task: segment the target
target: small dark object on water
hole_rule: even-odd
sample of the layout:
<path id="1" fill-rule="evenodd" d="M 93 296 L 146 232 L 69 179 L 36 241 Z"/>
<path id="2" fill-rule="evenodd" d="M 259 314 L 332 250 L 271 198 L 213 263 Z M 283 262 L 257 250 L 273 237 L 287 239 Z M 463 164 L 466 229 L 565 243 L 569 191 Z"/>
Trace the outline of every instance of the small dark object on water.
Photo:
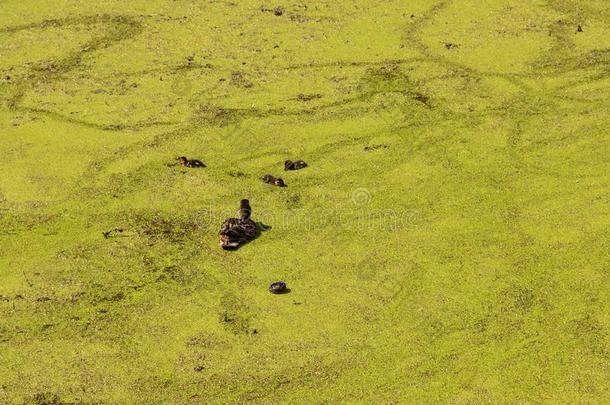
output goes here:
<path id="1" fill-rule="evenodd" d="M 305 94 L 301 93 L 297 95 L 296 99 L 299 101 L 307 102 L 315 99 L 319 99 L 323 97 L 321 94 Z"/>
<path id="2" fill-rule="evenodd" d="M 577 30 L 577 32 L 583 32 L 582 26 L 580 25 L 578 25 Z"/>
<path id="3" fill-rule="evenodd" d="M 282 16 L 284 13 L 284 11 L 282 7 L 276 7 L 274 10 L 274 15 L 277 16 Z"/>
<path id="4" fill-rule="evenodd" d="M 416 93 L 414 97 L 414 99 L 428 106 L 429 98 L 429 97 L 425 95 L 420 93 Z"/>
<path id="5" fill-rule="evenodd" d="M 307 167 L 308 165 L 305 161 L 301 160 L 294 161 L 294 162 L 290 160 L 286 160 L 284 165 L 285 167 L 285 171 L 294 170 L 298 170 Z"/>
<path id="6" fill-rule="evenodd" d="M 384 149 L 389 148 L 389 146 L 385 144 L 377 144 L 379 145 L 365 146 L 364 149 L 366 151 L 372 151 L 380 149 Z"/>
<path id="7" fill-rule="evenodd" d="M 183 156 L 175 158 L 179 161 L 179 164 L 185 167 L 194 168 L 205 168 L 206 166 L 204 163 L 199 160 L 195 159 L 187 159 L 187 157 Z"/>
<path id="8" fill-rule="evenodd" d="M 224 250 L 236 250 L 242 245 L 251 241 L 257 237 L 259 233 L 259 229 L 254 221 L 250 218 L 251 208 L 248 200 L 245 199 L 240 202 L 239 218 L 227 218 L 222 225 L 219 233 L 220 245 Z"/>
<path id="9" fill-rule="evenodd" d="M 231 177 L 240 178 L 247 177 L 247 174 L 243 172 L 239 171 L 235 171 L 237 172 L 232 172 L 228 173 Z"/>
<path id="10" fill-rule="evenodd" d="M 108 231 L 103 232 L 103 235 L 105 239 L 107 239 L 111 237 L 113 233 L 122 233 L 124 229 L 116 228 L 115 229 Z"/>
<path id="11" fill-rule="evenodd" d="M 449 50 L 454 49 L 459 47 L 459 45 L 452 43 L 445 43 L 444 46 Z"/>
<path id="12" fill-rule="evenodd" d="M 283 294 L 283 293 L 287 292 L 287 288 L 286 283 L 282 281 L 272 283 L 269 287 L 269 291 L 273 294 Z"/>
<path id="13" fill-rule="evenodd" d="M 262 177 L 263 182 L 269 184 L 280 187 L 287 187 L 282 178 L 277 178 L 269 174 L 266 174 L 266 175 Z"/>

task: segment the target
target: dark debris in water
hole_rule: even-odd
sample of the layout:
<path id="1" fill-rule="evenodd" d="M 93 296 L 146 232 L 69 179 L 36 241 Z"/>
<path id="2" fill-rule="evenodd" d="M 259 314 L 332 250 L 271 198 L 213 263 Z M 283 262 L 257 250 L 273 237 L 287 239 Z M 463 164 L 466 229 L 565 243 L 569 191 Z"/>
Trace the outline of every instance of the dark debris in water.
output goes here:
<path id="1" fill-rule="evenodd" d="M 144 236 L 151 239 L 163 239 L 172 242 L 179 242 L 192 237 L 204 224 L 201 219 L 196 214 L 188 215 L 177 215 L 169 213 L 157 212 L 145 212 L 132 214 L 129 219 L 131 228 L 140 235 Z"/>
<path id="2" fill-rule="evenodd" d="M 120 228 L 116 228 L 111 230 L 103 232 L 103 235 L 105 239 L 108 239 L 114 236 L 117 236 L 117 234 L 121 234 L 125 231 L 124 230 Z"/>
<path id="3" fill-rule="evenodd" d="M 58 395 L 53 393 L 45 392 L 41 392 L 34 395 L 31 401 L 32 404 L 37 405 L 62 405 L 63 403 Z"/>
<path id="4" fill-rule="evenodd" d="M 228 172 L 229 176 L 236 178 L 244 178 L 249 176 L 245 173 L 241 171 L 235 171 L 233 172 Z"/>
<path id="5" fill-rule="evenodd" d="M 238 87 L 245 88 L 249 88 L 253 87 L 253 83 L 249 80 L 246 77 L 244 73 L 240 72 L 232 72 L 231 75 L 230 81 L 231 85 Z"/>
<path id="6" fill-rule="evenodd" d="M 224 326 L 236 335 L 241 334 L 248 334 L 249 330 L 250 330 L 249 321 L 245 314 L 242 314 L 243 308 L 236 309 L 234 308 L 229 310 L 225 309 L 222 313 L 220 319 Z"/>
<path id="7" fill-rule="evenodd" d="M 300 195 L 296 194 L 293 194 L 286 199 L 286 203 L 288 208 L 298 208 L 301 204 L 301 199 Z"/>
<path id="8" fill-rule="evenodd" d="M 378 145 L 375 145 L 365 146 L 363 150 L 368 152 L 377 150 L 381 149 L 385 149 L 389 148 L 389 145 L 385 144 L 376 144 Z"/>
<path id="9" fill-rule="evenodd" d="M 427 106 L 429 106 L 429 97 L 421 93 L 415 93 L 414 98 L 417 101 Z"/>
<path id="10" fill-rule="evenodd" d="M 303 102 L 306 102 L 322 98 L 322 95 L 320 94 L 305 94 L 301 93 L 296 96 L 296 100 Z"/>

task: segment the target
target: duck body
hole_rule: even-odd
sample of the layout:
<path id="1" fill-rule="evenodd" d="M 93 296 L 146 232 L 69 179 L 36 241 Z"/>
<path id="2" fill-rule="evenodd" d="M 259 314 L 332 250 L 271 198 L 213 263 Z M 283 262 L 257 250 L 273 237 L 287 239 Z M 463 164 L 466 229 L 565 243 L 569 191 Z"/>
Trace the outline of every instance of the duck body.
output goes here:
<path id="1" fill-rule="evenodd" d="M 304 168 L 308 166 L 308 165 L 305 161 L 301 160 L 293 161 L 290 160 L 286 160 L 284 164 L 285 171 L 294 170 L 299 170 Z"/>
<path id="2" fill-rule="evenodd" d="M 250 218 L 251 210 L 248 200 L 242 200 L 240 204 L 239 218 L 227 218 L 222 225 L 219 233 L 220 245 L 224 250 L 236 250 L 241 246 L 251 241 L 257 237 L 259 233 L 258 225 Z"/>
<path id="3" fill-rule="evenodd" d="M 256 238 L 258 234 L 258 229 L 255 222 L 250 219 L 228 218 L 222 225 L 219 234 L 221 247 L 225 250 L 234 250 Z"/>
<path id="4" fill-rule="evenodd" d="M 195 159 L 189 159 L 184 156 L 183 156 L 176 158 L 179 162 L 179 164 L 185 167 L 192 168 L 205 168 L 206 166 L 202 161 Z"/>
<path id="5" fill-rule="evenodd" d="M 263 182 L 269 184 L 280 187 L 287 187 L 282 178 L 277 178 L 269 174 L 266 174 L 266 175 L 262 177 Z"/>

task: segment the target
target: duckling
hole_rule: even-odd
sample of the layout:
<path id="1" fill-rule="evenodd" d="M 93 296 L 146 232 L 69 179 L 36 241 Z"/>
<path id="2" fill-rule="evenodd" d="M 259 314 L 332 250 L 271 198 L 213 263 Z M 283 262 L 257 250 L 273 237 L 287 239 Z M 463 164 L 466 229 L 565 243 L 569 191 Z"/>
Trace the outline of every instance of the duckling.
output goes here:
<path id="1" fill-rule="evenodd" d="M 265 183 L 280 187 L 287 187 L 287 186 L 281 178 L 277 178 L 269 174 L 266 175 L 262 177 L 262 179 Z"/>
<path id="2" fill-rule="evenodd" d="M 294 161 L 294 162 L 290 160 L 286 160 L 284 164 L 285 170 L 285 171 L 292 170 L 298 170 L 307 167 L 308 165 L 305 161 L 301 160 Z"/>
<path id="3" fill-rule="evenodd" d="M 287 289 L 286 283 L 282 281 L 272 283 L 269 287 L 269 291 L 273 294 L 282 294 L 288 292 Z"/>
<path id="4" fill-rule="evenodd" d="M 179 157 L 175 159 L 178 160 L 180 165 L 191 168 L 205 168 L 206 166 L 204 163 L 199 160 L 195 159 L 187 159 L 187 157 L 183 156 Z"/>
<path id="5" fill-rule="evenodd" d="M 255 222 L 250 218 L 251 208 L 248 200 L 245 199 L 240 202 L 239 218 L 227 218 L 222 225 L 219 233 L 220 245 L 224 250 L 236 250 L 242 245 L 251 241 L 257 237 L 259 233 L 259 230 Z"/>

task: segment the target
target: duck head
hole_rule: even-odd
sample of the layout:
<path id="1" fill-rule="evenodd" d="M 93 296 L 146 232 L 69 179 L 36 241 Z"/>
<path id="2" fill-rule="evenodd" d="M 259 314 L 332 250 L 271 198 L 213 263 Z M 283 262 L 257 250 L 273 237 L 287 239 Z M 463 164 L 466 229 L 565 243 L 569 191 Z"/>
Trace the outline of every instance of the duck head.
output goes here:
<path id="1" fill-rule="evenodd" d="M 239 241 L 233 239 L 228 235 L 221 235 L 220 238 L 220 243 L 221 247 L 225 250 L 236 250 L 239 246 L 240 245 Z"/>
<path id="2" fill-rule="evenodd" d="M 245 220 L 250 218 L 251 212 L 252 210 L 248 199 L 242 199 L 240 203 L 240 207 L 239 212 L 240 219 Z"/>
<path id="3" fill-rule="evenodd" d="M 183 166 L 186 166 L 188 159 L 184 156 L 179 156 L 181 157 L 177 157 L 176 160 L 180 162 L 178 163 Z"/>

